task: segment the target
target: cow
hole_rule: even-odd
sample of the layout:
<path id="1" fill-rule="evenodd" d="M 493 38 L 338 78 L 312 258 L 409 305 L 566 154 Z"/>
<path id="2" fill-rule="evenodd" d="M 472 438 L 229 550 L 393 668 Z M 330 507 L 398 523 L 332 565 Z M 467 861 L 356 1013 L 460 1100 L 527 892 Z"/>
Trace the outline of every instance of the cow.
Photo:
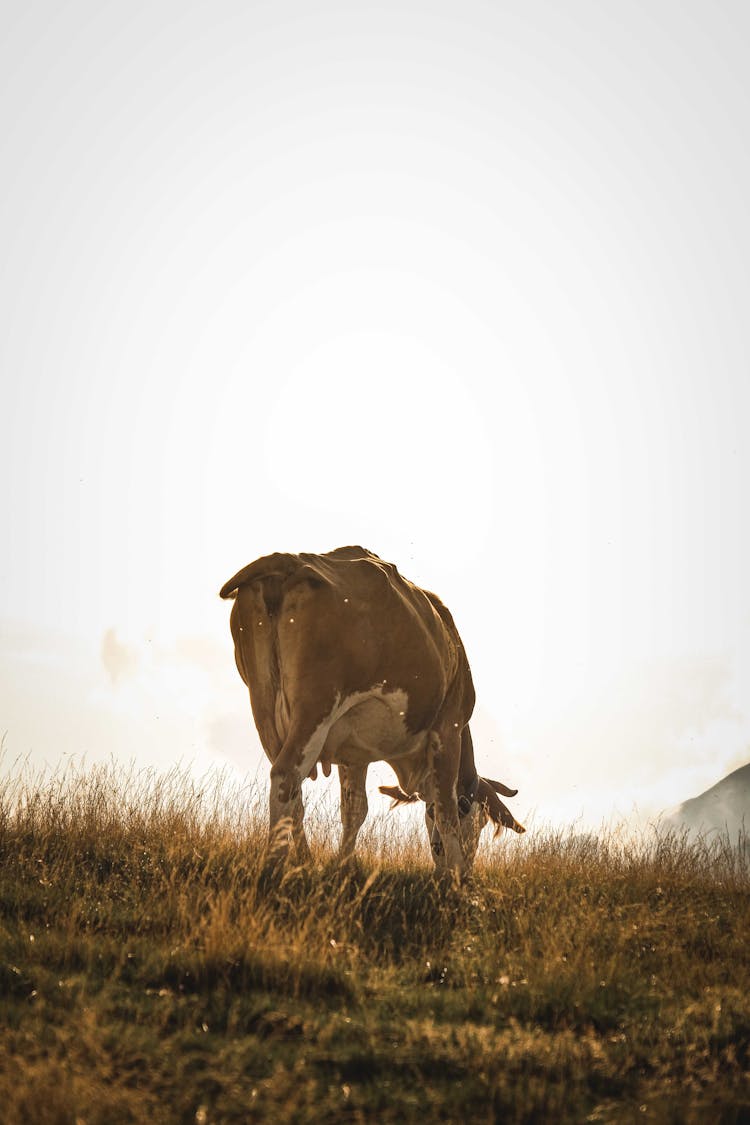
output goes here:
<path id="1" fill-rule="evenodd" d="M 347 546 L 324 553 L 275 553 L 251 562 L 222 586 L 220 597 L 234 599 L 230 620 L 237 668 L 249 691 L 252 711 L 260 739 L 271 764 L 269 848 L 272 855 L 283 859 L 293 843 L 299 861 L 310 856 L 303 825 L 302 780 L 336 764 L 340 774 L 342 835 L 339 853 L 343 859 L 351 855 L 368 807 L 365 785 L 368 764 L 385 760 L 395 772 L 399 785 L 379 788 L 397 804 L 423 799 L 435 866 L 459 879 L 472 866 L 482 828 L 491 818 L 498 833 L 502 827 L 525 832 L 497 795 L 514 796 L 517 791 L 477 775 L 469 723 L 476 698 L 467 657 L 451 614 L 437 596 L 404 579 L 395 566 L 360 546 Z"/>

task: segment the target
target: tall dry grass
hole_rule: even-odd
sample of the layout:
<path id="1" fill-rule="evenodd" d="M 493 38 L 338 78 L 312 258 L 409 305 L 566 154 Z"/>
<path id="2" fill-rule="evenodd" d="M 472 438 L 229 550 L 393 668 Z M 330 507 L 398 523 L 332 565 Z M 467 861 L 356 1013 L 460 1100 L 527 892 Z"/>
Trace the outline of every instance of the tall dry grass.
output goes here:
<path id="1" fill-rule="evenodd" d="M 198 782 L 179 770 L 163 775 L 112 766 L 51 776 L 12 774 L 0 786 L 0 1102 L 9 1121 L 59 1122 L 176 1121 L 405 1121 L 428 1114 L 439 1120 L 740 1120 L 750 1109 L 750 959 L 750 856 L 746 840 L 691 841 L 686 835 L 541 829 L 482 845 L 473 877 L 461 890 L 444 889 L 433 878 L 424 831 L 394 812 L 367 825 L 357 860 L 341 869 L 333 857 L 338 831 L 334 809 L 320 804 L 311 817 L 312 864 L 278 870 L 265 863 L 266 810 L 264 789 L 217 775 Z"/>

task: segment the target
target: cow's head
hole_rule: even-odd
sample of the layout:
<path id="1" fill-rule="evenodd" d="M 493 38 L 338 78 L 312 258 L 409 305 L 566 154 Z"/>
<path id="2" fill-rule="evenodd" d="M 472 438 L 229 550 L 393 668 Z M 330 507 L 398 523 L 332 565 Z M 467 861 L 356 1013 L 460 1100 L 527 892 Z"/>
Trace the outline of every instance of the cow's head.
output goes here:
<path id="1" fill-rule="evenodd" d="M 494 780 L 477 777 L 469 790 L 458 797 L 459 827 L 463 852 L 469 866 L 473 865 L 482 831 L 490 820 L 495 824 L 495 836 L 504 828 L 509 828 L 520 834 L 525 832 L 525 828 L 515 819 L 510 811 L 499 798 L 498 793 L 508 796 L 515 796 L 517 792 Z M 434 806 L 428 805 L 425 811 L 425 820 L 435 861 L 439 866 L 443 852 L 443 845 L 434 818 Z"/>
<path id="2" fill-rule="evenodd" d="M 499 782 L 476 776 L 472 785 L 458 797 L 459 826 L 463 853 L 469 866 L 474 862 L 482 830 L 490 820 L 495 824 L 495 836 L 504 828 L 509 828 L 520 834 L 525 832 L 525 828 L 515 819 L 510 811 L 499 798 L 498 793 L 511 797 L 517 795 L 517 790 L 511 789 Z M 434 819 L 434 805 L 426 804 L 425 819 L 433 857 L 437 866 L 443 866 L 443 844 Z M 410 804 L 420 799 L 417 793 L 406 793 L 398 786 L 381 786 L 380 792 L 392 798 L 392 808 L 402 804 Z"/>

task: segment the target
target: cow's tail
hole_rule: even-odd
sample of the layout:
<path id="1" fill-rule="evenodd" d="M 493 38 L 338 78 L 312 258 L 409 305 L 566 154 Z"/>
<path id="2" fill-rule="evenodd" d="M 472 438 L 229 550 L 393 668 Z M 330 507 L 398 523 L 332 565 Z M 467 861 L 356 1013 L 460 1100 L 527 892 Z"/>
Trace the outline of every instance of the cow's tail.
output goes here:
<path id="1" fill-rule="evenodd" d="M 417 793 L 410 794 L 406 793 L 399 785 L 387 786 L 380 785 L 379 791 L 392 799 L 391 809 L 403 804 L 409 804 L 414 803 L 420 799 Z"/>
<path id="2" fill-rule="evenodd" d="M 502 828 L 508 828 L 520 834 L 524 833 L 526 829 L 514 817 L 510 811 L 498 797 L 498 792 L 508 797 L 516 795 L 517 790 L 510 789 L 499 782 L 493 780 L 480 777 L 476 800 L 484 806 L 490 818 L 496 826 L 495 835 L 499 833 Z"/>
<path id="3" fill-rule="evenodd" d="M 299 559 L 295 556 L 289 554 L 277 553 L 256 560 L 242 569 L 223 585 L 220 591 L 220 597 L 224 599 L 235 599 L 240 586 L 259 580 L 273 578 L 280 579 L 287 576 L 299 567 Z"/>

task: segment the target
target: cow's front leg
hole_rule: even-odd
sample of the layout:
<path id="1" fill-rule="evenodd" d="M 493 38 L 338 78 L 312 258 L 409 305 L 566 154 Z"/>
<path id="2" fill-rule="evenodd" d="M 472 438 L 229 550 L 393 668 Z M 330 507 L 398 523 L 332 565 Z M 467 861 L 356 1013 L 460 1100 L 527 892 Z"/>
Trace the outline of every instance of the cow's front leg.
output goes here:
<path id="1" fill-rule="evenodd" d="M 340 814 L 342 825 L 342 834 L 339 849 L 339 859 L 346 861 L 354 852 L 358 833 L 367 815 L 368 809 L 368 801 L 366 791 L 367 766 L 346 766 L 339 763 L 340 795 Z"/>
<path id="2" fill-rule="evenodd" d="M 431 852 L 436 868 L 441 870 L 445 868 L 445 853 L 440 835 L 435 823 L 434 808 L 434 798 L 432 802 L 427 804 L 425 808 L 425 823 Z"/>
<path id="3" fill-rule="evenodd" d="M 430 788 L 426 821 L 431 837 L 431 848 L 436 869 L 449 871 L 457 881 L 463 877 L 468 868 L 461 841 L 457 795 L 457 785 L 460 751 L 460 737 L 457 730 L 451 726 L 448 730 L 431 733 L 431 753 Z"/>

